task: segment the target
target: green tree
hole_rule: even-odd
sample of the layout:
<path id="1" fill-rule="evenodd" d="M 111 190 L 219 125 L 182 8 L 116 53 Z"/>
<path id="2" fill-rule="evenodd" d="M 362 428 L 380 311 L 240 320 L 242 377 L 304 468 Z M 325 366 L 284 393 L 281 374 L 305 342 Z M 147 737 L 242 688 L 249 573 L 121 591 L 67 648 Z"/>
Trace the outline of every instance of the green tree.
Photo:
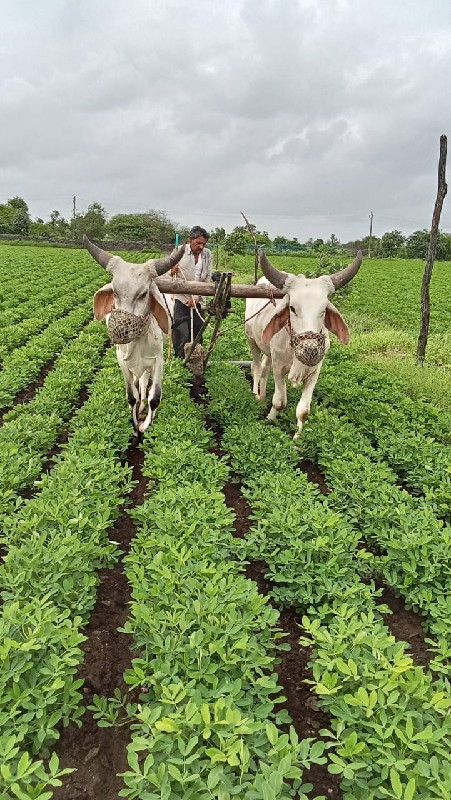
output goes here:
<path id="1" fill-rule="evenodd" d="M 53 237 L 53 231 L 49 223 L 45 223 L 42 219 L 38 218 L 37 220 L 31 222 L 29 230 L 29 235 L 33 237 Z"/>
<path id="2" fill-rule="evenodd" d="M 68 222 L 61 214 L 58 210 L 53 210 L 50 215 L 49 228 L 50 235 L 60 239 L 67 238 L 71 237 L 71 228 Z"/>
<path id="3" fill-rule="evenodd" d="M 231 255 L 234 254 L 242 254 L 244 255 L 247 251 L 247 240 L 245 235 L 240 231 L 234 231 L 226 236 L 224 244 L 224 248 L 225 252 Z"/>
<path id="4" fill-rule="evenodd" d="M 440 233 L 437 244 L 436 255 L 437 260 L 442 261 L 451 261 L 451 234 L 444 233 Z"/>
<path id="5" fill-rule="evenodd" d="M 384 233 L 381 239 L 381 255 L 384 257 L 396 257 L 405 245 L 405 238 L 399 229 L 393 231 Z"/>
<path id="6" fill-rule="evenodd" d="M 322 238 L 318 238 L 314 240 L 312 245 L 312 249 L 317 252 L 324 246 L 324 241 Z"/>
<path id="7" fill-rule="evenodd" d="M 412 233 L 406 240 L 406 250 L 408 258 L 415 258 L 424 259 L 427 254 L 430 238 L 430 234 L 428 230 L 424 229 L 422 230 L 418 230 Z"/>
<path id="8" fill-rule="evenodd" d="M 106 226 L 106 231 L 108 238 L 115 240 L 134 241 L 148 241 L 158 245 L 164 246 L 173 244 L 175 240 L 176 228 L 175 224 L 170 220 L 164 212 L 152 210 L 146 213 L 128 214 L 122 214 L 114 215 L 109 221 Z"/>
<path id="9" fill-rule="evenodd" d="M 329 253 L 335 253 L 339 250 L 340 242 L 337 236 L 333 233 L 332 233 L 328 241 L 327 242 L 327 248 Z"/>
<path id="10" fill-rule="evenodd" d="M 222 245 L 226 237 L 226 230 L 222 227 L 217 227 L 210 231 L 210 236 L 209 243 L 213 245 Z"/>
<path id="11" fill-rule="evenodd" d="M 106 221 L 106 212 L 104 207 L 97 201 L 88 206 L 87 212 L 83 215 L 77 215 L 75 221 L 75 239 L 80 240 L 85 233 L 91 239 L 103 239 L 105 231 Z"/>

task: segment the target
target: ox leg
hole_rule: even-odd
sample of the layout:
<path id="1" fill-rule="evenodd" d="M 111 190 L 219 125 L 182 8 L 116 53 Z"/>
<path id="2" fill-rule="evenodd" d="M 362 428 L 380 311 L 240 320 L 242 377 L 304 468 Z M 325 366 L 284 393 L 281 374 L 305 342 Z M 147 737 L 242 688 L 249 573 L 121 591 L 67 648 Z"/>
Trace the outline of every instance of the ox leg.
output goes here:
<path id="1" fill-rule="evenodd" d="M 266 393 L 268 376 L 271 368 L 271 356 L 264 355 L 262 360 L 259 393 L 259 401 L 264 402 L 266 398 Z"/>
<path id="2" fill-rule="evenodd" d="M 270 422 L 274 422 L 278 413 L 286 407 L 287 403 L 287 395 L 285 377 L 289 370 L 286 366 L 277 366 L 273 365 L 273 371 L 275 386 L 275 388 L 272 400 L 272 407 L 267 417 Z"/>
<path id="3" fill-rule="evenodd" d="M 152 424 L 158 407 L 161 400 L 162 392 L 163 359 L 161 355 L 161 358 L 157 358 L 154 369 L 153 368 L 152 383 L 148 395 L 148 412 L 146 418 L 139 425 L 139 432 L 144 433 L 148 427 Z"/>
<path id="4" fill-rule="evenodd" d="M 260 382 L 262 371 L 261 352 L 254 340 L 248 337 L 249 344 L 253 358 L 253 362 L 252 364 L 251 371 L 253 378 L 253 392 L 260 400 Z"/>
<path id="5" fill-rule="evenodd" d="M 298 429 L 293 438 L 295 439 L 300 436 L 303 426 L 309 414 L 313 392 L 318 379 L 321 367 L 321 363 L 316 370 L 305 378 L 303 382 L 303 389 L 301 397 L 296 408 L 296 416 Z"/>
<path id="6" fill-rule="evenodd" d="M 150 377 L 150 371 L 146 370 L 143 374 L 139 380 L 139 402 L 138 419 L 146 416 L 145 412 L 147 395 L 147 390 Z"/>
<path id="7" fill-rule="evenodd" d="M 121 364 L 121 368 L 124 376 L 126 389 L 127 400 L 129 404 L 132 418 L 132 423 L 136 433 L 138 430 L 138 416 L 139 394 L 138 388 L 135 384 L 133 375 L 126 366 Z"/>

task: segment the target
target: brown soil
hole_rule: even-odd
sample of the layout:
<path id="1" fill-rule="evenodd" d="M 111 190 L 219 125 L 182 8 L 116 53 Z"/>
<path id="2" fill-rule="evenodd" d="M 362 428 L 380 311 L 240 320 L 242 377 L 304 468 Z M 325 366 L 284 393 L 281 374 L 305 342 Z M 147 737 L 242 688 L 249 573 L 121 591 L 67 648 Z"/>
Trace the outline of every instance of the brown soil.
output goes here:
<path id="1" fill-rule="evenodd" d="M 327 484 L 326 479 L 316 463 L 308 459 L 303 459 L 299 462 L 298 466 L 306 475 L 309 481 L 318 486 L 322 494 L 327 495 L 331 491 Z"/>
<path id="2" fill-rule="evenodd" d="M 392 588 L 380 582 L 376 582 L 377 588 L 384 588 L 380 599 L 391 609 L 392 613 L 383 615 L 384 622 L 391 632 L 397 639 L 408 643 L 409 647 L 408 652 L 411 656 L 415 664 L 428 668 L 433 655 L 430 651 L 425 640 L 427 634 L 423 626 L 424 621 L 420 614 L 406 608 L 404 599 L 399 597 Z"/>
<path id="3" fill-rule="evenodd" d="M 46 377 L 53 367 L 57 357 L 56 356 L 46 364 L 41 370 L 35 380 L 17 394 L 13 401 L 12 406 L 30 402 L 34 397 L 37 391 L 43 384 Z M 10 405 L 8 407 L 0 410 L 0 426 L 3 422 L 3 418 L 5 414 L 10 409 Z"/>
<path id="4" fill-rule="evenodd" d="M 130 665 L 133 657 L 130 637 L 117 631 L 118 627 L 123 626 L 129 614 L 130 587 L 125 574 L 121 557 L 113 569 L 105 569 L 101 571 L 96 603 L 85 633 L 88 637 L 83 646 L 85 657 L 79 671 L 79 677 L 84 679 L 84 704 L 87 708 L 91 704 L 94 693 L 109 698 L 118 687 L 124 694 L 127 690 L 122 675 Z M 62 731 L 56 750 L 63 767 L 75 767 L 77 771 L 66 777 L 63 786 L 54 793 L 54 800 L 117 800 L 124 782 L 116 775 L 127 769 L 126 748 L 131 738 L 128 727 L 99 728 L 91 713 L 88 709 L 82 718 L 82 727 L 72 725 Z M 143 452 L 133 443 L 127 450 L 127 462 L 133 469 L 133 479 L 137 482 L 130 497 L 129 505 L 137 506 L 143 503 L 147 481 L 142 475 Z M 116 541 L 125 555 L 135 534 L 135 524 L 124 507 L 110 533 L 110 539 Z"/>

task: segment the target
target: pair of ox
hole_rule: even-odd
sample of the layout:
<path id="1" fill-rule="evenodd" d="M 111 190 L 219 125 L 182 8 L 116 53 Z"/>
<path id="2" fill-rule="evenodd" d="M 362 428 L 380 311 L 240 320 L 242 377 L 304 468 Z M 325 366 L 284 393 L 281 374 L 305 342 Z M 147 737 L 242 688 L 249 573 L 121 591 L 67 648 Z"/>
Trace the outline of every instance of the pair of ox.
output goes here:
<path id="1" fill-rule="evenodd" d="M 130 406 L 134 430 L 137 435 L 143 433 L 152 423 L 161 398 L 164 357 L 163 352 L 164 339 L 170 328 L 170 322 L 167 303 L 155 284 L 154 279 L 170 270 L 183 256 L 184 246 L 165 259 L 151 259 L 141 264 L 132 264 L 99 248 L 84 235 L 84 244 L 94 259 L 112 275 L 112 280 L 96 292 L 94 299 L 94 315 L 97 320 L 106 320 L 110 338 L 116 345 L 117 358 L 125 380 L 127 398 Z"/>
<path id="2" fill-rule="evenodd" d="M 245 330 L 252 354 L 253 391 L 261 402 L 265 401 L 268 375 L 272 366 L 275 386 L 271 409 L 267 417 L 272 423 L 287 403 L 285 376 L 296 387 L 303 383 L 302 395 L 296 407 L 297 429 L 294 439 L 299 436 L 309 413 L 313 393 L 324 358 L 330 348 L 329 331 L 335 334 L 341 343 L 349 344 L 349 331 L 345 321 L 338 310 L 328 299 L 329 295 L 341 288 L 354 278 L 362 264 L 362 254 L 360 250 L 352 263 L 334 274 L 309 279 L 302 275 L 294 275 L 280 271 L 269 262 L 263 250 L 259 250 L 260 266 L 264 276 L 258 283 L 271 284 L 285 293 L 285 297 L 274 306 L 261 299 L 250 299 L 246 300 Z"/>

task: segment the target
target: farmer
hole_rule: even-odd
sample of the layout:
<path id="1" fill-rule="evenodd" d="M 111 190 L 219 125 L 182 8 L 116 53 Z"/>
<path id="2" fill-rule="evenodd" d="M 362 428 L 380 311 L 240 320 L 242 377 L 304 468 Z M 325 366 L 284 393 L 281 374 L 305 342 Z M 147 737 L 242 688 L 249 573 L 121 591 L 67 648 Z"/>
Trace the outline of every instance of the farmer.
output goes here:
<path id="1" fill-rule="evenodd" d="M 194 226 L 189 232 L 189 242 L 185 247 L 185 252 L 178 264 L 171 270 L 171 274 L 182 280 L 191 281 L 210 282 L 211 276 L 212 254 L 206 246 L 209 236 L 206 230 L 199 226 Z M 175 355 L 181 358 L 185 356 L 184 346 L 195 338 L 204 321 L 203 309 L 204 298 L 198 296 L 182 295 L 175 294 L 174 315 L 172 327 L 172 339 Z"/>

